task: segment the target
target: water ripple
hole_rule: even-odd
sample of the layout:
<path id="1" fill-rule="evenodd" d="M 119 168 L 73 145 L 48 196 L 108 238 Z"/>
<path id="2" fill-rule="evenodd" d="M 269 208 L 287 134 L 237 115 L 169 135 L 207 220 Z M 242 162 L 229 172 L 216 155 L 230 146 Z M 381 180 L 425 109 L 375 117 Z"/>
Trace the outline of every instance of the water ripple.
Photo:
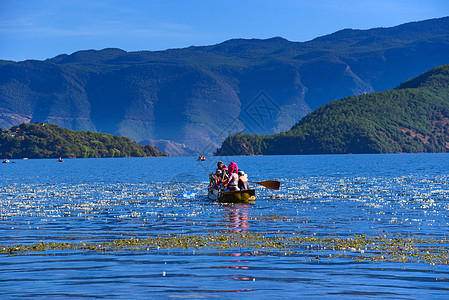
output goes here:
<path id="1" fill-rule="evenodd" d="M 256 185 L 257 200 L 255 205 L 223 205 L 208 200 L 205 191 L 208 169 L 191 158 L 108 160 L 68 160 L 61 165 L 49 160 L 30 160 L 4 166 L 0 169 L 3 179 L 0 183 L 0 245 L 36 244 L 40 242 L 103 243 L 119 239 L 153 237 L 166 234 L 179 235 L 242 234 L 247 232 L 265 235 L 336 237 L 346 238 L 361 234 L 386 238 L 447 239 L 449 204 L 449 164 L 443 155 L 379 156 L 308 156 L 286 157 L 231 157 L 255 180 L 275 179 L 281 181 L 282 187 L 279 191 L 268 190 Z M 343 257 L 316 260 L 319 250 L 286 257 L 272 252 L 264 256 L 252 256 L 248 251 L 225 253 L 191 251 L 187 253 L 142 251 L 109 253 L 70 251 L 0 255 L 0 296 L 9 298 L 32 297 L 42 298 L 55 297 L 129 298 L 147 298 L 149 294 L 165 297 L 210 298 L 214 297 L 253 298 L 290 297 L 300 295 L 307 297 L 369 297 L 416 298 L 425 297 L 442 298 L 447 296 L 449 272 L 447 265 L 384 262 L 362 263 Z M 178 199 L 177 195 L 191 190 L 200 192 L 195 199 Z M 197 170 L 196 175 L 189 174 L 185 170 Z"/>

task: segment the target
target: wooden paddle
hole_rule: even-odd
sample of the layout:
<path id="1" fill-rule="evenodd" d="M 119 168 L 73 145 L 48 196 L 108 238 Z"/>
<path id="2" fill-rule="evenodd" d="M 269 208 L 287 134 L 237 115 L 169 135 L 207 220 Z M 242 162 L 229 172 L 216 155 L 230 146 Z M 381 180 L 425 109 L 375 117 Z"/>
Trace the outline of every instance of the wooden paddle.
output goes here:
<path id="1" fill-rule="evenodd" d="M 267 180 L 269 181 L 255 182 L 249 181 L 249 182 L 261 185 L 269 189 L 278 190 L 279 190 L 280 186 L 280 182 L 279 181 Z"/>

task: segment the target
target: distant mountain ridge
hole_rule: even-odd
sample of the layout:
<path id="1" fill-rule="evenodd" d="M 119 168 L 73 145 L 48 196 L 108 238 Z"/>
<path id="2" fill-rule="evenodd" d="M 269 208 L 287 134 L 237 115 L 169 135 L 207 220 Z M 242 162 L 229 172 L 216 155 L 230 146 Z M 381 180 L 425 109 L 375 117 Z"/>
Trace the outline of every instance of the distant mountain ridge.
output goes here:
<path id="1" fill-rule="evenodd" d="M 392 90 L 350 97 L 334 101 L 321 107 L 301 120 L 288 131 L 279 134 L 262 136 L 239 133 L 228 137 L 217 151 L 216 155 L 319 154 L 363 153 L 434 152 L 449 152 L 449 65 L 444 65 L 433 69 L 400 85 Z"/>
<path id="2" fill-rule="evenodd" d="M 435 66 L 449 63 L 449 17 L 437 19 L 410 23 L 394 27 L 365 30 L 347 29 L 306 42 L 291 42 L 279 37 L 264 40 L 254 39 L 234 39 L 216 45 L 157 51 L 127 52 L 119 49 L 87 50 L 62 55 L 43 61 L 32 60 L 20 62 L 0 61 L 0 127 L 4 129 L 25 122 L 48 122 L 70 129 L 104 132 L 127 137 L 141 143 L 152 141 L 170 150 L 172 155 L 212 153 L 228 135 L 241 131 L 260 134 L 272 134 L 287 130 L 305 115 L 335 99 L 390 89 L 409 78 L 414 77 Z M 260 102 L 272 111 L 261 111 Z"/>

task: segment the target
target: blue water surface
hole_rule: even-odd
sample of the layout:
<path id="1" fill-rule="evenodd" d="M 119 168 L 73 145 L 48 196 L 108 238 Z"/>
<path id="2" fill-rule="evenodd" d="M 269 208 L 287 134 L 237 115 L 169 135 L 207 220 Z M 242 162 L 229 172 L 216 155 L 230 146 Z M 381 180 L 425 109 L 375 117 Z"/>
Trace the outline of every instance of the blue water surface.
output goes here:
<path id="1" fill-rule="evenodd" d="M 16 160 L 0 165 L 0 246 L 46 242 L 96 243 L 132 237 L 145 238 L 168 234 L 205 235 L 219 233 L 255 232 L 265 235 L 307 235 L 349 237 L 359 234 L 370 236 L 407 236 L 425 239 L 447 239 L 449 231 L 449 154 L 390 154 L 386 155 L 338 155 L 219 157 L 200 162 L 191 157 L 154 158 L 68 159 L 59 164 L 55 159 L 29 160 Z M 90 298 L 247 298 L 299 297 L 312 298 L 362 298 L 377 297 L 398 299 L 431 298 L 443 299 L 449 297 L 449 266 L 420 263 L 362 262 L 340 258 L 316 261 L 314 253 L 286 256 L 270 253 L 254 256 L 247 249 L 225 253 L 214 251 L 121 251 L 104 253 L 92 251 L 35 252 L 0 256 L 0 298 Z M 279 191 L 269 190 L 255 184 L 257 199 L 254 205 L 224 205 L 208 200 L 206 194 L 209 172 L 214 171 L 219 158 L 226 164 L 232 160 L 249 175 L 251 181 L 277 180 L 282 183 Z M 191 199 L 183 199 L 177 196 L 192 191 L 197 195 Z"/>

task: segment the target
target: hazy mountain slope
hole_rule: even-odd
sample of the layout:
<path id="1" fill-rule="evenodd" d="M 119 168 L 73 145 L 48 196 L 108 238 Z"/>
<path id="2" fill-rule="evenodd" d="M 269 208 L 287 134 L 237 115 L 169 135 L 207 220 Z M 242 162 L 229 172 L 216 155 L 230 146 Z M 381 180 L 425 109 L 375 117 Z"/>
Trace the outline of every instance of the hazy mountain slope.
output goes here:
<path id="1" fill-rule="evenodd" d="M 251 39 L 234 39 L 216 45 L 152 52 L 148 51 L 128 52 L 118 49 L 91 50 L 81 51 L 68 55 L 64 54 L 48 60 L 18 62 L 0 61 L 0 128 L 6 128 L 25 122 L 47 122 L 71 129 L 97 131 L 126 136 L 138 142 L 161 141 L 160 145 L 177 145 L 176 154 L 210 153 L 230 134 L 243 130 L 250 133 L 271 134 L 287 130 L 306 114 L 335 99 L 388 89 L 437 65 L 449 63 L 449 17 L 406 24 L 397 27 L 366 30 L 344 30 L 303 43 L 290 42 L 279 37 L 265 40 Z"/>

